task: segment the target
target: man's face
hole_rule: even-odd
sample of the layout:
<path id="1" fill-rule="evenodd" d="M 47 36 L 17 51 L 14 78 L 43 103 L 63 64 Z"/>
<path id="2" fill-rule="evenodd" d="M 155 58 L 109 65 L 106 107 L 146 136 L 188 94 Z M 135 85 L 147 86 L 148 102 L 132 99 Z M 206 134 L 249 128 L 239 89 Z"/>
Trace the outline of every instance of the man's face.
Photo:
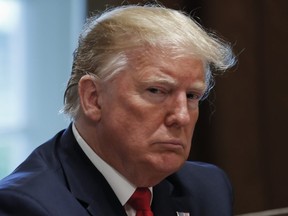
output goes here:
<path id="1" fill-rule="evenodd" d="M 101 119 L 99 120 L 96 133 L 98 134 L 97 145 L 94 149 L 99 156 L 106 161 L 133 183 L 138 186 L 151 186 L 157 183 L 167 176 L 178 170 L 187 158 L 190 150 L 193 131 L 198 117 L 198 103 L 206 88 L 205 81 L 205 76 L 202 61 L 192 58 L 182 58 L 177 60 L 167 57 L 160 57 L 156 51 L 155 52 L 143 53 L 133 60 L 131 67 L 117 75 L 111 80 L 104 83 L 100 94 L 101 108 Z"/>

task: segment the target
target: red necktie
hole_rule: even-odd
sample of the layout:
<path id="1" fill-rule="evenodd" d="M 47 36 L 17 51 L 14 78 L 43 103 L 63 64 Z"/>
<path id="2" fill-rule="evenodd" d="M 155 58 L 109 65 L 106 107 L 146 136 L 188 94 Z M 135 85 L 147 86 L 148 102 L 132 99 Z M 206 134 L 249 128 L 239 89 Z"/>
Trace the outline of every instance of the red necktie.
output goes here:
<path id="1" fill-rule="evenodd" d="M 151 193 L 149 189 L 147 188 L 137 188 L 135 192 L 133 194 L 128 201 L 128 203 L 132 208 L 136 210 L 136 216 L 153 216 L 153 212 L 151 210 L 150 205 L 151 197 Z"/>

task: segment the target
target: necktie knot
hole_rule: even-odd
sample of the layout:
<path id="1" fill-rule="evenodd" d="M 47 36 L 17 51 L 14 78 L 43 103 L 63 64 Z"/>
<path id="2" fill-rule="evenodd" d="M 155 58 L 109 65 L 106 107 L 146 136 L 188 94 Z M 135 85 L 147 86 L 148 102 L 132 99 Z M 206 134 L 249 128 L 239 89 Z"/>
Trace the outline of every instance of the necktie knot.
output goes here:
<path id="1" fill-rule="evenodd" d="M 136 210 L 136 216 L 153 216 L 153 214 L 150 207 L 151 195 L 151 193 L 149 189 L 147 188 L 137 188 L 128 201 L 128 203 L 132 208 Z"/>

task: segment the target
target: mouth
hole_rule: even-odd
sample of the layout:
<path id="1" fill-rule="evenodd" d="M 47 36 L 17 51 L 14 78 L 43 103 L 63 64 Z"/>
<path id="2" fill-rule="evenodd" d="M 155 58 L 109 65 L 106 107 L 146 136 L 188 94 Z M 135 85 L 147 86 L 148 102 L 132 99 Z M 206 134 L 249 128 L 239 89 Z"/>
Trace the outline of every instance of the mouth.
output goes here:
<path id="1" fill-rule="evenodd" d="M 163 140 L 155 142 L 154 143 L 154 144 L 159 146 L 160 147 L 167 149 L 172 149 L 170 150 L 176 149 L 174 150 L 179 149 L 184 149 L 184 145 L 185 146 L 183 142 L 179 140 Z"/>

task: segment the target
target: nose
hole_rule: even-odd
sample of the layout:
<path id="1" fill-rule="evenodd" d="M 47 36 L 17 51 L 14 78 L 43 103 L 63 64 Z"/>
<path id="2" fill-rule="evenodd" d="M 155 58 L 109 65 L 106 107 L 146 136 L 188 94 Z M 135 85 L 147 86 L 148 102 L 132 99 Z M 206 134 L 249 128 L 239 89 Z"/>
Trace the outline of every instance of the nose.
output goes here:
<path id="1" fill-rule="evenodd" d="M 189 124 L 191 120 L 191 115 L 190 117 L 192 111 L 189 108 L 187 99 L 186 94 L 181 94 L 183 95 L 178 95 L 175 99 L 171 100 L 167 108 L 168 112 L 166 113 L 168 113 L 165 120 L 166 125 L 170 127 L 173 126 L 177 127 L 181 127 L 185 126 Z M 198 115 L 198 109 L 197 111 L 197 117 Z"/>

